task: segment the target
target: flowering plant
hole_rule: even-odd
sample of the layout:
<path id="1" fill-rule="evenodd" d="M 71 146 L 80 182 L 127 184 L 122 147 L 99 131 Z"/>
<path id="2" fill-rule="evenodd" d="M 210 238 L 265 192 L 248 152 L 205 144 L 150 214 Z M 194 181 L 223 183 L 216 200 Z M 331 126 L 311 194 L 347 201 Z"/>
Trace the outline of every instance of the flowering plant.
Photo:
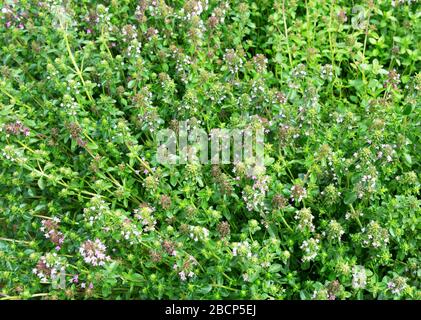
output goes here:
<path id="1" fill-rule="evenodd" d="M 111 0 L 107 1 L 3 0 L 0 7 L 0 299 L 403 299 L 420 299 L 420 113 L 420 31 L 418 1 L 364 1 L 355 6 L 353 1 L 239 0 Z M 224 163 L 161 164 L 157 159 L 158 131 L 169 128 L 178 135 L 181 121 L 189 128 L 264 130 L 264 158 L 259 166 L 248 158 Z M 186 154 L 194 153 L 196 142 L 186 145 Z"/>

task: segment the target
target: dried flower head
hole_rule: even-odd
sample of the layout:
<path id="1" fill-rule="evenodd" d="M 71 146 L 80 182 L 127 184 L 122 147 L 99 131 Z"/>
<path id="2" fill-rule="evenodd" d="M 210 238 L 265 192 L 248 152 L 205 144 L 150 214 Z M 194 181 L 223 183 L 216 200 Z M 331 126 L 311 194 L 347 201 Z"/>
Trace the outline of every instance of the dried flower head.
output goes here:
<path id="1" fill-rule="evenodd" d="M 225 238 L 229 236 L 230 234 L 230 226 L 228 222 L 226 221 L 222 221 L 224 222 L 220 222 L 217 226 L 217 229 L 221 237 L 221 238 Z"/>

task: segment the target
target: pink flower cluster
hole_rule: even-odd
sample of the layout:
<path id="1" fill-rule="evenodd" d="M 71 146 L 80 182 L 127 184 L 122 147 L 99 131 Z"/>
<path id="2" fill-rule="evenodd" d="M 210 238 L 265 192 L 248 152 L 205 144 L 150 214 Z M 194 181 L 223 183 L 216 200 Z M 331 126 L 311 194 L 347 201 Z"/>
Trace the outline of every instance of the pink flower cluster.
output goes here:
<path id="1" fill-rule="evenodd" d="M 106 247 L 98 238 L 94 241 L 88 240 L 82 244 L 79 250 L 80 253 L 84 259 L 85 262 L 94 266 L 102 266 L 106 263 L 104 262 L 111 260 L 109 256 L 106 255 Z"/>
<path id="2" fill-rule="evenodd" d="M 59 225 L 60 220 L 58 218 L 54 217 L 53 219 L 46 219 L 42 220 L 42 226 L 40 229 L 44 234 L 46 238 L 51 240 L 56 246 L 57 251 L 61 249 L 61 246 L 64 240 L 64 236 L 63 236 L 62 232 L 58 231 Z"/>
<path id="3" fill-rule="evenodd" d="M 5 24 L 6 28 L 9 28 L 16 24 L 19 29 L 24 29 L 25 27 L 23 22 L 25 22 L 23 20 L 27 19 L 28 15 L 27 12 L 20 12 L 14 8 L 14 7 L 13 3 L 12 5 L 5 5 L 1 10 L 2 16 L 3 14 L 2 19 L 3 19 L 7 20 Z"/>
<path id="4" fill-rule="evenodd" d="M 15 123 L 10 123 L 5 125 L 4 127 L 7 134 L 17 135 L 22 134 L 25 136 L 29 136 L 30 132 L 29 128 L 28 128 L 21 123 L 20 121 L 16 121 Z"/>

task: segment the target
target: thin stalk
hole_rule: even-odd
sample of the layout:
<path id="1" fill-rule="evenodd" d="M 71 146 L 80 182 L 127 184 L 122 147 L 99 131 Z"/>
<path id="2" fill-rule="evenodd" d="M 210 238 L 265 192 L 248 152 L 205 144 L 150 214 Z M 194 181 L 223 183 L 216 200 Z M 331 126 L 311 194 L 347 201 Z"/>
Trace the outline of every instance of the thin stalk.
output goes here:
<path id="1" fill-rule="evenodd" d="M 85 90 L 85 92 L 91 102 L 94 102 L 94 100 L 90 94 L 88 90 L 84 79 L 81 71 L 79 68 L 77 63 L 71 50 L 67 34 L 67 30 L 64 30 L 64 38 L 66 46 L 69 56 L 77 74 L 79 77 Z"/>
<path id="2" fill-rule="evenodd" d="M 282 5 L 282 9 L 283 19 L 285 34 L 287 45 L 289 60 L 290 66 L 292 69 L 292 59 L 290 47 L 289 42 L 288 30 L 286 20 L 285 4 L 285 0 L 283 0 Z"/>

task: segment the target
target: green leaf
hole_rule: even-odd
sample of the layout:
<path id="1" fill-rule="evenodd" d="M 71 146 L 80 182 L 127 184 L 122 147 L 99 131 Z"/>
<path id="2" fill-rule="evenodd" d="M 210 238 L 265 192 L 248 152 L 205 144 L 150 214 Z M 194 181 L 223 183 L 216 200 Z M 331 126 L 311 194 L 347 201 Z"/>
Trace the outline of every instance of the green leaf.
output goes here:
<path id="1" fill-rule="evenodd" d="M 140 282 L 144 281 L 144 277 L 141 274 L 137 273 L 125 273 L 127 274 L 123 274 L 123 276 L 125 279 L 126 280 L 134 282 Z"/>
<path id="2" fill-rule="evenodd" d="M 38 181 L 38 185 L 41 190 L 44 190 L 45 188 L 45 183 L 43 177 L 41 177 Z"/>
<path id="3" fill-rule="evenodd" d="M 178 177 L 177 175 L 171 175 L 170 180 L 170 184 L 174 187 L 177 185 Z"/>
<path id="4" fill-rule="evenodd" d="M 98 149 L 98 145 L 93 142 L 89 142 L 87 145 L 87 146 L 90 150 L 94 150 Z"/>
<path id="5" fill-rule="evenodd" d="M 344 203 L 348 205 L 353 203 L 357 198 L 357 196 L 356 192 L 352 191 L 349 191 L 345 193 L 344 199 Z"/>
<path id="6" fill-rule="evenodd" d="M 272 264 L 269 268 L 269 272 L 271 273 L 275 273 L 279 272 L 282 268 L 283 267 L 279 264 Z"/>
<path id="7" fill-rule="evenodd" d="M 275 159 L 271 157 L 265 157 L 264 161 L 264 165 L 267 166 L 269 166 L 275 162 Z"/>
<path id="8" fill-rule="evenodd" d="M 405 163 L 409 166 L 412 166 L 412 159 L 410 155 L 411 154 L 405 153 L 403 154 Z"/>
<path id="9" fill-rule="evenodd" d="M 409 115 L 411 113 L 412 109 L 412 105 L 408 104 L 404 109 L 403 111 L 403 115 Z"/>
<path id="10" fill-rule="evenodd" d="M 211 286 L 210 284 L 206 286 L 199 289 L 198 290 L 199 293 L 204 294 L 209 293 L 212 289 L 212 284 Z"/>
<path id="11" fill-rule="evenodd" d="M 131 80 L 130 82 L 129 80 L 128 87 L 130 89 L 131 89 L 135 86 L 136 82 L 136 80 Z"/>

